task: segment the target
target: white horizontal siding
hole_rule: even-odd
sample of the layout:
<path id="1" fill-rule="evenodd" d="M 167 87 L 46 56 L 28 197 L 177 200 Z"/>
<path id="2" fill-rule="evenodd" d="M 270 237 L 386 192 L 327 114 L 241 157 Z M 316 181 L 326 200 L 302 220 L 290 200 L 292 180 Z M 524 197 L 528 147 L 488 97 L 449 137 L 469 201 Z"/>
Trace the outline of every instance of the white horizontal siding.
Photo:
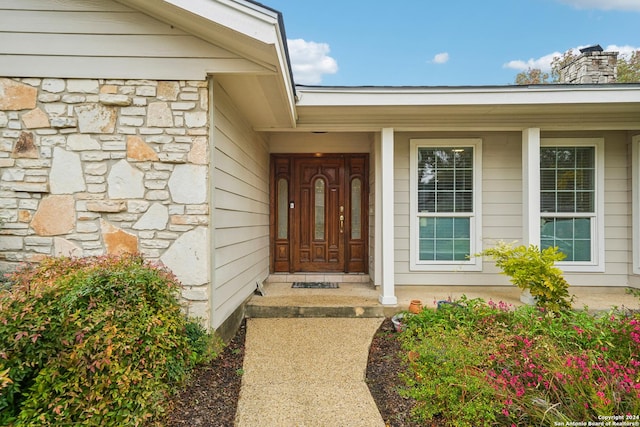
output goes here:
<path id="1" fill-rule="evenodd" d="M 214 277 L 212 306 L 214 327 L 218 326 L 255 290 L 256 284 L 267 277 L 269 269 L 269 159 L 267 143 L 251 129 L 221 86 L 215 84 L 213 94 L 215 111 L 213 135 L 214 145 L 213 163 L 214 207 L 213 213 Z"/>
<path id="2" fill-rule="evenodd" d="M 83 1 L 79 0 L 51 1 L 31 0 L 0 0 L 0 31 L 3 40 L 0 49 L 0 75 L 16 77 L 116 78 L 192 80 L 205 78 L 208 73 L 261 68 L 217 46 L 213 45 L 153 18 L 110 0 Z"/>
<path id="3" fill-rule="evenodd" d="M 119 3 L 111 1 L 87 0 L 0 0 L 0 9 L 13 10 L 55 11 L 105 11 L 109 12 L 118 11 L 124 12 L 131 11 L 131 9 Z"/>

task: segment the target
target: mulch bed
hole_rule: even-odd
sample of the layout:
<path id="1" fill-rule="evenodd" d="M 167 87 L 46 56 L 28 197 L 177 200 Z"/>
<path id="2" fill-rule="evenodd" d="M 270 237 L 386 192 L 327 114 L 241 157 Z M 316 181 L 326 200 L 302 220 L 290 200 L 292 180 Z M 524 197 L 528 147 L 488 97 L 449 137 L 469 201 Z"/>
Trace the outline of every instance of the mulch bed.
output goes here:
<path id="1" fill-rule="evenodd" d="M 171 427 L 186 426 L 229 427 L 233 426 L 240 391 L 246 331 L 246 323 L 243 322 L 238 332 L 219 357 L 207 365 L 199 367 L 194 373 L 192 379 L 173 400 L 172 409 L 162 424 Z M 385 422 L 388 427 L 416 427 L 425 425 L 412 422 L 410 412 L 414 404 L 411 400 L 400 397 L 397 391 L 402 384 L 397 374 L 403 369 L 401 350 L 391 320 L 386 318 L 372 340 L 366 372 L 366 382 Z"/>

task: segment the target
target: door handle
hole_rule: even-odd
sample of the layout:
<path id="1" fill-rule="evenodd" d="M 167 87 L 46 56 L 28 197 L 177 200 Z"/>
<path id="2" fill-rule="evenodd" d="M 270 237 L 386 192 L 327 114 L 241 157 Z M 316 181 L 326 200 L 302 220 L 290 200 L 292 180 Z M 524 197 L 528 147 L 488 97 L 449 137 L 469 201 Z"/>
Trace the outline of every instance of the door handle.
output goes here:
<path id="1" fill-rule="evenodd" d="M 342 234 L 344 231 L 344 215 L 340 215 L 339 217 L 340 223 L 340 233 Z"/>

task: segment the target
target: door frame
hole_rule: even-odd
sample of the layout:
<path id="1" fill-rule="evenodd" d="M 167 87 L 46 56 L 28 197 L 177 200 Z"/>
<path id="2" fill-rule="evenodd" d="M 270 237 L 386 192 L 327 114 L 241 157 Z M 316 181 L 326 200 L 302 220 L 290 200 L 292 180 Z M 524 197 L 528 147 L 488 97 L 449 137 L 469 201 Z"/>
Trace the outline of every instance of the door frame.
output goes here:
<path id="1" fill-rule="evenodd" d="M 307 271 L 295 271 L 294 253 L 297 243 L 291 238 L 298 234 L 292 232 L 292 226 L 296 218 L 295 208 L 290 208 L 291 201 L 296 206 L 300 206 L 299 201 L 295 200 L 294 165 L 298 159 L 312 158 L 316 159 L 324 157 L 333 158 L 339 157 L 344 159 L 344 172 L 343 184 L 345 204 L 344 251 L 344 267 L 341 271 L 329 270 L 325 273 L 368 273 L 369 231 L 369 153 L 319 153 L 313 154 L 291 153 L 279 153 L 270 155 L 270 273 L 299 273 Z M 360 238 L 354 239 L 352 234 L 351 213 L 351 192 L 352 184 L 356 178 L 360 179 L 361 188 L 360 209 Z M 279 209 L 279 182 L 286 191 L 286 239 L 282 235 L 284 228 L 278 213 L 285 205 L 285 201 L 281 199 Z M 314 271 L 314 273 L 324 273 L 325 271 Z M 285 180 L 287 184 L 282 184 L 281 180 Z"/>

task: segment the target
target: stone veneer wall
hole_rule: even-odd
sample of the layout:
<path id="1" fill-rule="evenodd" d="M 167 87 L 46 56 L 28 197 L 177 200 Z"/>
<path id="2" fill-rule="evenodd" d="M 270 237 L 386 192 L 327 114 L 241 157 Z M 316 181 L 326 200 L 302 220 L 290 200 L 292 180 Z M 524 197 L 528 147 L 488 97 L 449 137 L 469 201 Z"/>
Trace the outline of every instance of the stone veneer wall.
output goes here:
<path id="1" fill-rule="evenodd" d="M 0 78 L 0 220 L 0 270 L 9 270 L 24 262 L 36 262 L 44 256 L 82 256 L 139 252 L 149 259 L 161 261 L 174 271 L 183 284 L 183 297 L 188 315 L 208 319 L 209 272 L 208 263 L 209 228 L 208 181 L 208 131 L 209 109 L 207 81 L 181 81 L 46 79 L 18 79 Z"/>

